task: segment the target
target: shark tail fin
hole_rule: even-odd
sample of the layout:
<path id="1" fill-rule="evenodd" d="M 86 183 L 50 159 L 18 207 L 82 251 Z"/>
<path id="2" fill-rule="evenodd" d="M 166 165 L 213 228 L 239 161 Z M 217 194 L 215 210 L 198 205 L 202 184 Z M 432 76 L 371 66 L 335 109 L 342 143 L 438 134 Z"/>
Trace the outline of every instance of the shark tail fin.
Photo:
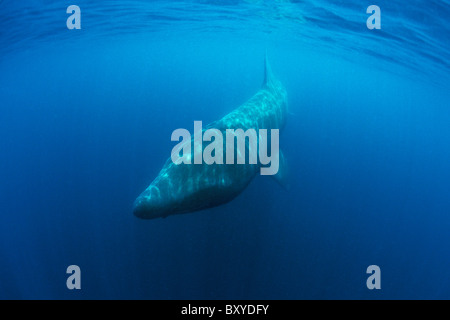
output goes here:
<path id="1" fill-rule="evenodd" d="M 264 62 L 264 77 L 263 86 L 268 86 L 271 82 L 273 77 L 272 72 L 267 56 L 267 52 L 266 51 Z"/>

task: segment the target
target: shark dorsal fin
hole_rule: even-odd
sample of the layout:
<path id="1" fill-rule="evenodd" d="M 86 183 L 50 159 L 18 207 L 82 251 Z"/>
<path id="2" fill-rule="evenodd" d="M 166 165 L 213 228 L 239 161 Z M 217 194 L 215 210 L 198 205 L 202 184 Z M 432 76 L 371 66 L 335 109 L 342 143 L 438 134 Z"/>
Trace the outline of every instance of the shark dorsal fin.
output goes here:
<path id="1" fill-rule="evenodd" d="M 264 87 L 268 86 L 271 82 L 273 77 L 270 65 L 268 61 L 267 54 L 266 52 L 264 62 L 264 76 L 263 87 Z"/>

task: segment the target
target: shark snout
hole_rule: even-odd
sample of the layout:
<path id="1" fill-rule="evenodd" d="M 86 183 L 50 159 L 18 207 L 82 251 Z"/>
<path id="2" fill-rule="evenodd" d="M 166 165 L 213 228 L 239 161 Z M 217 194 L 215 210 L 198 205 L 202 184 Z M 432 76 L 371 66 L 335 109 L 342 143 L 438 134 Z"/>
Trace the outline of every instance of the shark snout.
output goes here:
<path id="1" fill-rule="evenodd" d="M 143 197 L 138 197 L 135 202 L 134 204 L 133 213 L 136 217 L 143 219 L 150 219 L 160 217 L 161 215 L 159 211 L 157 206 L 150 200 L 148 199 L 143 199 Z"/>
<path id="2" fill-rule="evenodd" d="M 151 219 L 163 217 L 166 217 L 170 211 L 167 205 L 162 201 L 160 197 L 151 194 L 151 192 L 146 191 L 137 198 L 134 203 L 133 214 L 137 217 L 143 219 Z"/>
<path id="3" fill-rule="evenodd" d="M 145 219 L 148 214 L 149 210 L 148 206 L 146 206 L 144 202 L 139 198 L 138 197 L 134 203 L 133 212 L 133 213 L 136 217 L 140 218 Z"/>

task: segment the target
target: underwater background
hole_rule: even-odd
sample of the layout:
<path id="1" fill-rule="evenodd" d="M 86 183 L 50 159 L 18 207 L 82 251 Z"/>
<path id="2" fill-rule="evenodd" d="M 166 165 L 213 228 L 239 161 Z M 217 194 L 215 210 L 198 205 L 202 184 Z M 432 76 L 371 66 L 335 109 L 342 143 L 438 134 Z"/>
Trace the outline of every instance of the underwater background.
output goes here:
<path id="1" fill-rule="evenodd" d="M 0 1 L 0 299 L 450 299 L 450 27 L 450 3 L 446 1 L 242 1 L 83 1 Z M 289 189 L 283 189 L 269 176 L 257 176 L 243 193 L 224 206 L 193 213 L 152 220 L 140 220 L 131 213 L 134 199 L 153 181 L 176 143 L 170 141 L 171 132 L 179 127 L 192 131 L 194 119 L 210 124 L 242 104 L 261 87 L 266 51 L 274 73 L 287 88 L 289 103 L 288 123 L 280 135 L 280 144 L 289 164 Z M 77 264 L 81 269 L 81 290 L 66 289 L 66 267 Z M 81 31 L 66 28 L 67 6 L 74 4 L 81 8 Z M 381 8 L 381 30 L 368 30 L 366 7 L 374 4 Z M 366 285 L 368 265 L 378 265 L 381 270 L 381 290 L 369 290 Z"/>

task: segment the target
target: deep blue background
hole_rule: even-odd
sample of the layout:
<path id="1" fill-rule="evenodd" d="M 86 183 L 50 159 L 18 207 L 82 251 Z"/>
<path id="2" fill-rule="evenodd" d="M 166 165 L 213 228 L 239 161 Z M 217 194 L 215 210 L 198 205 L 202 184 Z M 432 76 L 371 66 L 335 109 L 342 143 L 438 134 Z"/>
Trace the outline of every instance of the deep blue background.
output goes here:
<path id="1" fill-rule="evenodd" d="M 0 298 L 125 298 L 176 299 L 423 298 L 450 298 L 450 147 L 450 120 L 448 74 L 449 52 L 445 22 L 448 3 L 413 1 L 407 9 L 394 2 L 379 2 L 383 14 L 382 31 L 368 31 L 365 25 L 365 4 L 317 1 L 285 3 L 232 1 L 224 5 L 207 1 L 132 3 L 107 1 L 90 5 L 79 2 L 82 12 L 82 30 L 66 30 L 66 5 L 37 0 L 18 4 L 1 2 L 0 113 Z M 263 58 L 267 49 L 273 71 L 288 89 L 290 111 L 286 128 L 281 135 L 281 147 L 289 161 L 289 190 L 284 190 L 269 177 L 257 177 L 237 199 L 223 206 L 200 212 L 147 221 L 132 216 L 132 203 L 158 173 L 173 146 L 169 135 L 179 127 L 193 131 L 193 121 L 213 122 L 238 106 L 258 90 L 263 78 Z M 81 266 L 82 291 L 69 291 L 66 287 L 66 267 L 72 264 Z M 366 288 L 366 268 L 373 263 L 382 267 L 381 290 L 371 291 Z"/>

